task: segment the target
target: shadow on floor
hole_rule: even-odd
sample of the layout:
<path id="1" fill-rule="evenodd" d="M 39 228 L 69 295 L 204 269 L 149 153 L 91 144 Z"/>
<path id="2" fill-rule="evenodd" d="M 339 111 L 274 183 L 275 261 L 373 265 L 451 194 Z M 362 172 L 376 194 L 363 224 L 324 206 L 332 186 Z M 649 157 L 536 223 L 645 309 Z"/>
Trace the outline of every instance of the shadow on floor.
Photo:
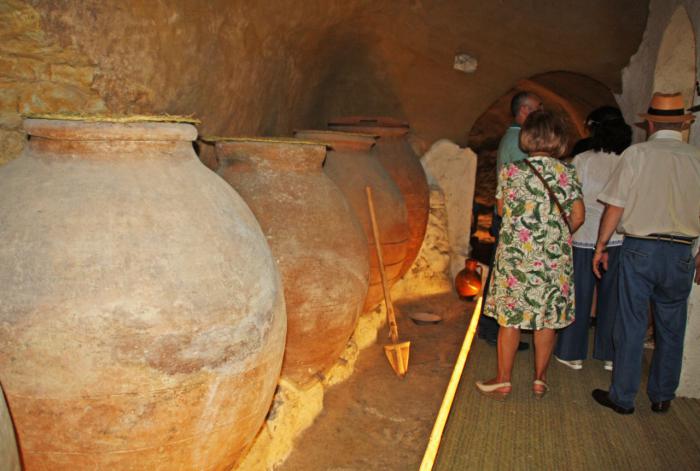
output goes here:
<path id="1" fill-rule="evenodd" d="M 400 340 L 411 340 L 409 368 L 406 378 L 399 378 L 393 372 L 384 354 L 383 345 L 389 343 L 386 326 L 380 330 L 377 343 L 361 352 L 353 376 L 346 381 L 327 390 L 324 397 L 324 410 L 309 429 L 295 441 L 295 448 L 288 460 L 275 471 L 357 471 L 418 470 L 431 430 L 454 365 L 474 303 L 460 300 L 452 292 L 408 302 L 400 301 L 395 303 L 399 313 L 397 318 Z M 411 312 L 430 312 L 444 317 L 441 323 L 432 325 L 418 325 L 407 319 Z"/>

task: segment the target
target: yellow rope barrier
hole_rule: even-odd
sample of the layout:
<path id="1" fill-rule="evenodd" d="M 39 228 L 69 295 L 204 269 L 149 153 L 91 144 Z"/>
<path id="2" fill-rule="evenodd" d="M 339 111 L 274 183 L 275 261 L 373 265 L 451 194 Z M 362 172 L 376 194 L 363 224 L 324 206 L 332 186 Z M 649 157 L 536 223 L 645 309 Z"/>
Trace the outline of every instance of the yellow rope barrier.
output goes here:
<path id="1" fill-rule="evenodd" d="M 482 307 L 482 299 L 481 295 L 478 299 L 468 328 L 454 368 L 449 382 L 435 423 L 420 467 L 420 471 L 431 471 L 435 461 L 446 422 L 449 415 L 456 392 L 476 330 Z"/>

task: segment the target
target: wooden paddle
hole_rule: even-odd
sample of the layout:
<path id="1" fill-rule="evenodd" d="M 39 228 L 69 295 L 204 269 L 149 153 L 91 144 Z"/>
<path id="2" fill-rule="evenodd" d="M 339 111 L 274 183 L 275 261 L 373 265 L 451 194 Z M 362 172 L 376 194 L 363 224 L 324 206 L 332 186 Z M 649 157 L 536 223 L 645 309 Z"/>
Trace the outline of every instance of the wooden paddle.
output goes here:
<path id="1" fill-rule="evenodd" d="M 379 238 L 379 234 L 373 202 L 371 189 L 368 185 L 366 192 L 373 234 L 379 267 L 383 290 L 387 311 L 387 320 L 389 327 L 390 338 L 392 343 L 384 346 L 385 353 L 392 368 L 396 374 L 402 377 L 407 373 L 408 367 L 410 345 L 410 341 L 398 343 L 398 330 L 393 306 L 390 295 L 385 273 L 382 252 Z"/>

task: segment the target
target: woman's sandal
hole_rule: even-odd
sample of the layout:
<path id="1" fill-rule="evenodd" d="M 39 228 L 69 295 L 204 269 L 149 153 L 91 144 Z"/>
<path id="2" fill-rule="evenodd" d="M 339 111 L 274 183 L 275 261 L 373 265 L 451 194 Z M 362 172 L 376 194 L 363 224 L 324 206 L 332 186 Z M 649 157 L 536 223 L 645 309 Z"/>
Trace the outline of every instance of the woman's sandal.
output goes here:
<path id="1" fill-rule="evenodd" d="M 511 391 L 511 382 L 505 382 L 490 384 L 486 384 L 481 381 L 476 381 L 476 387 L 479 392 L 493 399 L 502 401 L 505 400 Z"/>
<path id="2" fill-rule="evenodd" d="M 532 389 L 534 396 L 538 399 L 542 399 L 546 394 L 549 389 L 547 383 L 541 380 L 534 380 L 533 385 L 533 389 Z"/>

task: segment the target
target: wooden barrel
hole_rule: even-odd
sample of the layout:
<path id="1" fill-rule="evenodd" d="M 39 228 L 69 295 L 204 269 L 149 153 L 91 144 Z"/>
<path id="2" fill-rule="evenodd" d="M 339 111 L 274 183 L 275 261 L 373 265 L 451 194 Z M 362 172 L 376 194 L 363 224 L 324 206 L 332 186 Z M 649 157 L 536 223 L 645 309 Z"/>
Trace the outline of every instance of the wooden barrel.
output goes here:
<path id="1" fill-rule="evenodd" d="M 425 236 L 429 212 L 429 188 L 424 170 L 417 155 L 413 151 L 407 139 L 409 128 L 407 123 L 389 117 L 368 117 L 352 116 L 333 119 L 329 124 L 329 129 L 369 134 L 377 136 L 376 144 L 372 150 L 390 175 L 394 179 L 402 194 L 406 203 L 408 220 L 409 236 L 405 261 L 400 273 L 402 277 L 410 268 L 418 255 Z"/>
<path id="2" fill-rule="evenodd" d="M 334 131 L 303 130 L 295 133 L 297 137 L 328 143 L 332 148 L 328 153 L 324 167 L 325 172 L 340 188 L 358 217 L 366 234 L 370 259 L 370 277 L 368 293 L 364 306 L 364 312 L 371 310 L 384 299 L 378 261 L 376 255 L 365 191 L 365 186 L 370 186 L 373 191 L 380 233 L 380 239 L 389 287 L 398 281 L 405 260 L 408 235 L 406 208 L 403 198 L 396 184 L 381 164 L 370 151 L 376 140 L 371 136 Z"/>
<path id="3" fill-rule="evenodd" d="M 0 300 L 0 376 L 14 419 L 25 469 L 194 470 L 229 469 L 243 454 L 262 425 L 278 381 L 286 328 L 283 295 L 279 274 L 263 234 L 252 213 L 232 188 L 200 163 L 191 147 L 197 131 L 191 124 L 140 122 L 121 123 L 28 119 L 24 125 L 30 139 L 22 156 L 0 168 Z"/>

